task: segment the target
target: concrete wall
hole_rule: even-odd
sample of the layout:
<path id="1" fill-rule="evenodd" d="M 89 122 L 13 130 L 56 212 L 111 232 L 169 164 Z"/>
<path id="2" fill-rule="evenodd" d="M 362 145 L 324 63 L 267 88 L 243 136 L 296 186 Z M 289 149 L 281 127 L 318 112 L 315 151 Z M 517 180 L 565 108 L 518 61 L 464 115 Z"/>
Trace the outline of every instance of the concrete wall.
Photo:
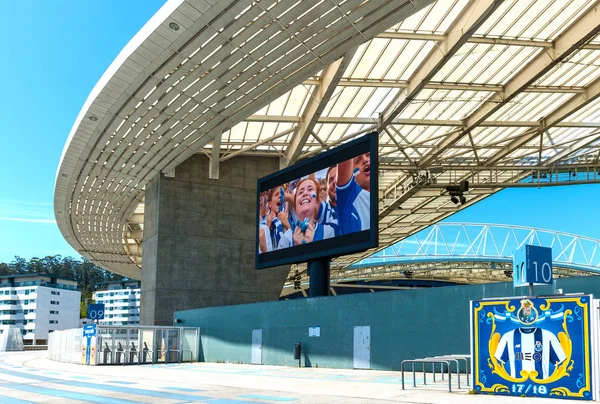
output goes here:
<path id="1" fill-rule="evenodd" d="M 251 363 L 251 337 L 253 329 L 262 329 L 263 346 L 262 355 L 263 364 L 297 366 L 297 361 L 293 360 L 293 343 L 301 342 L 303 350 L 302 365 L 337 368 L 353 368 L 353 326 L 371 326 L 371 368 L 388 370 L 399 369 L 402 360 L 426 356 L 469 352 L 469 301 L 493 297 L 520 296 L 529 292 L 527 288 L 513 288 L 511 283 L 492 284 L 434 288 L 415 290 L 404 290 L 292 300 L 225 307 L 217 307 L 184 311 L 176 313 L 186 327 L 196 326 L 201 328 L 201 359 L 211 362 Z M 565 293 L 586 292 L 600 296 L 600 276 L 579 278 L 565 278 L 557 280 L 557 288 L 562 288 Z M 320 326 L 321 337 L 308 337 L 308 326 Z M 554 293 L 552 287 L 536 287 L 535 293 L 539 295 Z"/>
<path id="2" fill-rule="evenodd" d="M 157 176 L 147 187 L 145 205 L 141 306 L 140 325 L 173 325 L 173 314 L 175 310 L 277 300 L 290 267 L 282 267 L 260 271 L 254 270 L 256 207 L 256 180 L 279 169 L 279 159 L 251 157 L 235 158 L 220 164 L 220 180 L 208 179 L 209 159 L 202 155 L 195 155 L 176 168 L 174 177 Z"/>

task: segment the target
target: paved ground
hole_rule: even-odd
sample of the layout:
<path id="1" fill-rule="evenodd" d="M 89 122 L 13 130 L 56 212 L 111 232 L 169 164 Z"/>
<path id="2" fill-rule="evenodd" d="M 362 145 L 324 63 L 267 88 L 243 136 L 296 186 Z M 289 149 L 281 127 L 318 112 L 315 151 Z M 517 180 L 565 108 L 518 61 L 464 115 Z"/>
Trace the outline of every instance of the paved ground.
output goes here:
<path id="1" fill-rule="evenodd" d="M 564 400 L 513 397 L 469 395 L 467 386 L 459 390 L 454 382 L 452 394 L 447 392 L 448 384 L 439 380 L 434 384 L 422 385 L 422 374 L 417 376 L 417 388 L 412 387 L 412 374 L 408 375 L 406 390 L 402 390 L 400 372 L 327 369 L 205 363 L 133 366 L 100 366 L 96 367 L 62 363 L 48 360 L 45 351 L 26 352 L 0 352 L 0 404 L 89 402 L 98 403 L 185 403 L 195 402 L 219 404 L 270 403 L 356 403 L 426 403 L 445 404 L 494 403 L 536 403 L 541 404 L 564 403 Z"/>

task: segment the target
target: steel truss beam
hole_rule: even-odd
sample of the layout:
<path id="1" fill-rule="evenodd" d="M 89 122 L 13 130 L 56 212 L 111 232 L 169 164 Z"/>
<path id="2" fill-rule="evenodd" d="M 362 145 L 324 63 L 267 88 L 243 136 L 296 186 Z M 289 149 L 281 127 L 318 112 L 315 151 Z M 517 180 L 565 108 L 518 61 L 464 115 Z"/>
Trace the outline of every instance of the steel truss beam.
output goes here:
<path id="1" fill-rule="evenodd" d="M 499 85 L 468 83 L 430 82 L 424 85 L 424 89 L 445 90 L 475 91 L 488 92 L 499 92 L 503 91 L 503 87 Z M 379 88 L 399 88 L 401 89 L 408 88 L 409 82 L 407 81 L 368 79 L 343 78 L 338 82 L 338 87 L 356 87 Z M 544 93 L 580 93 L 584 91 L 583 87 L 571 86 L 532 86 L 524 90 L 525 92 Z M 317 85 L 321 82 L 317 79 L 308 79 L 303 82 L 304 85 Z"/>
<path id="2" fill-rule="evenodd" d="M 397 125 L 420 126 L 435 126 L 462 127 L 463 121 L 457 120 L 414 119 L 406 118 L 397 118 L 391 123 Z M 322 124 L 369 124 L 374 125 L 378 123 L 378 119 L 374 118 L 362 117 L 321 116 L 315 122 Z M 257 115 L 252 115 L 245 120 L 251 122 L 301 123 L 302 118 L 295 116 Z M 540 121 L 484 121 L 478 126 L 487 127 L 539 127 Z M 557 127 L 578 128 L 586 127 L 596 128 L 600 128 L 600 123 L 592 122 L 559 122 L 553 125 Z"/>
<path id="3" fill-rule="evenodd" d="M 442 68 L 445 64 L 464 44 L 496 9 L 502 4 L 503 0 L 471 0 L 465 7 L 449 28 L 443 40 L 437 43 L 410 78 L 406 89 L 398 94 L 381 115 L 378 127 L 378 132 L 382 132 L 410 103 L 424 87 Z"/>
<path id="4" fill-rule="evenodd" d="M 325 68 L 319 80 L 319 84 L 314 87 L 309 100 L 305 108 L 292 136 L 291 143 L 285 153 L 284 162 L 284 167 L 294 163 L 300 155 L 305 144 L 312 132 L 320 116 L 335 90 L 339 81 L 356 52 L 356 47 L 346 53 L 343 57 Z"/>
<path id="5" fill-rule="evenodd" d="M 543 132 L 564 122 L 567 117 L 575 113 L 600 97 L 600 79 L 597 80 L 585 87 L 585 92 L 574 96 L 544 118 L 539 121 L 539 129 L 531 133 L 525 133 L 511 141 L 506 147 L 489 158 L 485 161 L 485 165 L 491 166 L 495 164 L 503 158 L 509 155 L 537 137 Z M 560 153 L 543 163 L 548 166 L 557 162 L 563 157 L 571 153 L 564 154 Z"/>
<path id="6" fill-rule="evenodd" d="M 600 33 L 600 13 L 597 8 L 599 0 L 590 6 L 589 11 L 572 24 L 553 42 L 553 47 L 540 53 L 514 76 L 510 80 L 505 86 L 504 91 L 494 95 L 473 113 L 465 119 L 462 131 L 452 134 L 439 143 L 436 149 L 426 155 L 420 162 L 420 166 L 428 166 L 441 154 L 461 139 L 477 126 L 491 116 L 537 80 L 586 44 Z"/>
<path id="7" fill-rule="evenodd" d="M 554 48 L 553 42 L 537 40 L 530 40 L 510 38 L 484 37 L 472 36 L 466 41 L 469 43 L 475 43 L 495 45 L 501 45 L 526 47 Z M 441 41 L 445 39 L 445 36 L 440 34 L 412 33 L 410 32 L 385 32 L 378 35 L 375 38 L 388 39 L 411 40 L 432 41 Z M 582 49 L 600 50 L 600 44 L 585 44 Z"/>

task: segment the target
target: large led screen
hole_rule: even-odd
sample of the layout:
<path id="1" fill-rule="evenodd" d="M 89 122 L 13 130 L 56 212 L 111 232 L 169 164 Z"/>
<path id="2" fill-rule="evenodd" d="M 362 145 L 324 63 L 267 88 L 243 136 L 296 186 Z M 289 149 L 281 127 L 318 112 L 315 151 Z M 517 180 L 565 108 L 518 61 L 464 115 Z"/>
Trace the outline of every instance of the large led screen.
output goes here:
<path id="1" fill-rule="evenodd" d="M 256 250 L 256 269 L 337 256 L 362 251 L 377 245 L 377 134 L 375 132 L 258 180 Z"/>

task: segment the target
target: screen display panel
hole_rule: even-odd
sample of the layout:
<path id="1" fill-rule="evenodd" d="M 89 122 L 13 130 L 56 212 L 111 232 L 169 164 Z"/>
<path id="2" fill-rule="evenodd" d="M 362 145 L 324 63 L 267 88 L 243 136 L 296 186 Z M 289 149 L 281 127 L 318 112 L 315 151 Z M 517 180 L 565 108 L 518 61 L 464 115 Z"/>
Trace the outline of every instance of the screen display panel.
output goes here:
<path id="1" fill-rule="evenodd" d="M 256 250 L 256 269 L 323 258 L 330 258 L 360 251 L 377 246 L 377 173 L 377 138 L 375 132 L 348 143 L 258 180 Z"/>

